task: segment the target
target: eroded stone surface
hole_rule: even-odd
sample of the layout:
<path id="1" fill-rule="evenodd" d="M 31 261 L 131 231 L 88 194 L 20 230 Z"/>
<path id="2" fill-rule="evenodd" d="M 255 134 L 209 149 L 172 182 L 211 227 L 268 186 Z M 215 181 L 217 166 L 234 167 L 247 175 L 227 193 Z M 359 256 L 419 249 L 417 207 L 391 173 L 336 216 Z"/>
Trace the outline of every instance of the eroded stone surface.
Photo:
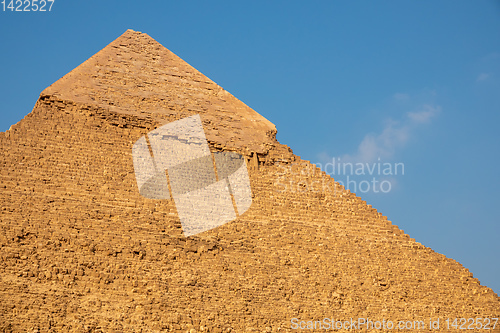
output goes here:
<path id="1" fill-rule="evenodd" d="M 454 318 L 499 317 L 500 300 L 492 290 L 482 285 L 462 265 L 416 242 L 360 198 L 345 190 L 309 162 L 302 160 L 276 141 L 274 126 L 144 34 L 128 31 L 109 46 L 43 92 L 31 113 L 5 133 L 0 133 L 1 170 L 0 201 L 0 331 L 12 332 L 129 332 L 133 331 L 264 332 L 290 331 L 290 319 L 321 320 L 325 317 L 340 319 L 367 317 L 377 320 L 422 320 L 426 323 L 432 318 Z M 151 200 L 140 195 L 135 178 L 131 149 L 137 140 L 161 124 L 200 113 L 212 150 L 240 152 L 246 156 L 253 197 L 251 208 L 233 222 L 189 238 L 183 236 L 173 200 Z"/>

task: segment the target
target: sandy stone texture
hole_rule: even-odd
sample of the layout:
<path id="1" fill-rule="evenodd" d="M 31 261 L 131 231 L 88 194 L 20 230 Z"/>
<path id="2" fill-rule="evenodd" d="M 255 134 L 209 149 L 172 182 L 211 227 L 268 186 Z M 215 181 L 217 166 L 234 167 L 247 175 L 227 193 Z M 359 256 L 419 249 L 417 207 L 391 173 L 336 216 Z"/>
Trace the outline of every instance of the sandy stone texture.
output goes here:
<path id="1" fill-rule="evenodd" d="M 291 332 L 291 319 L 308 320 L 364 318 L 396 321 L 441 319 L 441 331 L 447 331 L 443 322 L 446 318 L 500 317 L 500 298 L 489 288 L 483 285 L 461 264 L 418 243 L 359 197 L 341 187 L 329 176 L 276 140 L 276 128 L 273 124 L 145 34 L 129 30 L 105 48 L 42 92 L 32 112 L 6 132 L 0 133 L 1 202 L 0 219 L 0 332 Z M 230 151 L 243 155 L 248 168 L 252 192 L 252 207 L 235 220 L 214 229 L 185 238 L 173 200 L 149 200 L 139 194 L 134 174 L 131 146 L 142 136 L 164 124 L 196 114 L 200 115 L 211 152 Z"/>

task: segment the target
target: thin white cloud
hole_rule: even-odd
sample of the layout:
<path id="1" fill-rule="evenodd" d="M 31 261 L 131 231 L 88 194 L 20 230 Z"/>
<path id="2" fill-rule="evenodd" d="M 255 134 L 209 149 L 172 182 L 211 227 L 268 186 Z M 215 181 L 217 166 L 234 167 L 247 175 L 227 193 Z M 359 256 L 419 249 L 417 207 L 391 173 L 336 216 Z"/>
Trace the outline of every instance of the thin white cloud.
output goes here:
<path id="1" fill-rule="evenodd" d="M 377 133 L 369 133 L 365 135 L 354 154 L 346 154 L 340 157 L 343 162 L 360 163 L 371 163 L 382 160 L 387 161 L 393 159 L 398 150 L 403 149 L 410 137 L 414 135 L 419 126 L 423 124 L 428 123 L 442 110 L 438 105 L 426 104 L 422 104 L 416 111 L 408 112 L 399 120 L 395 120 L 391 119 L 387 120 L 381 132 Z M 331 161 L 332 157 L 325 153 L 322 153 L 317 157 L 324 162 Z"/>
<path id="2" fill-rule="evenodd" d="M 404 101 L 409 100 L 410 97 L 409 94 L 403 93 L 397 93 L 393 95 L 393 99 L 397 101 Z"/>
<path id="3" fill-rule="evenodd" d="M 483 81 L 489 78 L 490 76 L 490 74 L 488 73 L 482 73 L 477 77 L 476 81 L 479 82 Z"/>
<path id="4" fill-rule="evenodd" d="M 370 133 L 366 135 L 359 145 L 356 153 L 351 155 L 347 154 L 342 157 L 342 160 L 353 162 L 371 162 L 375 161 L 379 158 L 386 160 L 392 157 L 397 149 L 405 145 L 408 139 L 410 132 L 409 126 L 401 124 L 400 122 L 393 121 L 389 121 L 384 128 L 381 133 Z"/>
<path id="5" fill-rule="evenodd" d="M 410 119 L 412 123 L 417 124 L 425 123 L 429 122 L 431 118 L 438 114 L 440 111 L 440 107 L 427 104 L 426 104 L 422 106 L 421 110 L 420 110 L 416 112 L 408 112 L 407 115 Z"/>

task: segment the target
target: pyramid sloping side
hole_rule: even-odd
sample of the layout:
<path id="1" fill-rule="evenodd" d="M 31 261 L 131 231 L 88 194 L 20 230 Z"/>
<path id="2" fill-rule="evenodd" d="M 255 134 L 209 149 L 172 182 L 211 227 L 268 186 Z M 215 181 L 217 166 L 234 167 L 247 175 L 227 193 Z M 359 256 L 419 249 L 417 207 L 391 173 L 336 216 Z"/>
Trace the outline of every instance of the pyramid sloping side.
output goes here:
<path id="1" fill-rule="evenodd" d="M 24 332 L 30 330 L 65 332 L 132 331 L 207 331 L 212 332 L 291 331 L 291 320 L 358 319 L 428 322 L 441 317 L 441 330 L 445 331 L 444 318 L 499 317 L 500 299 L 492 290 L 482 285 L 460 264 L 416 242 L 360 198 L 338 186 L 332 179 L 309 163 L 295 156 L 295 163 L 248 160 L 253 202 L 249 210 L 235 221 L 190 238 L 184 238 L 174 203 L 170 200 L 151 200 L 140 196 L 135 180 L 131 151 L 134 142 L 159 123 L 150 116 L 134 113 L 115 112 L 99 104 L 73 100 L 46 91 L 37 102 L 33 111 L 10 130 L 0 134 L 1 203 L 0 224 L 0 331 Z"/>
<path id="2" fill-rule="evenodd" d="M 207 139 L 216 147 L 238 151 L 249 156 L 253 153 L 266 156 L 275 145 L 284 159 L 290 156 L 289 151 L 277 143 L 275 125 L 250 108 L 146 34 L 127 29 L 124 34 L 62 78 L 43 91 L 41 97 L 49 96 L 65 101 L 70 101 L 80 104 L 96 106 L 114 113 L 151 119 L 159 125 L 198 113 L 204 122 Z"/>

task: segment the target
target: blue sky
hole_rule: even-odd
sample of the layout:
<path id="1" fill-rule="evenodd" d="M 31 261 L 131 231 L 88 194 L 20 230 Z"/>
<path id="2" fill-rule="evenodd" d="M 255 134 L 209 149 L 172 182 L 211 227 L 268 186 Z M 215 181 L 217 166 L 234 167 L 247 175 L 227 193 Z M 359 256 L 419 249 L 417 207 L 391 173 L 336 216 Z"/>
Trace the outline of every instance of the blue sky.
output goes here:
<path id="1" fill-rule="evenodd" d="M 56 1 L 51 12 L 0 12 L 0 100 L 0 130 L 4 131 L 31 111 L 41 91 L 101 49 L 129 28 L 147 33 L 275 124 L 280 142 L 288 145 L 301 157 L 324 166 L 334 159 L 343 163 L 374 163 L 404 164 L 404 175 L 375 175 L 377 181 L 390 182 L 391 188 L 387 193 L 374 193 L 374 188 L 359 194 L 417 241 L 463 264 L 484 284 L 500 294 L 500 241 L 499 195 L 500 133 L 500 1 L 433 1 L 254 1 L 250 2 L 162 1 Z M 364 180 L 372 181 L 374 175 L 359 176 L 344 174 L 333 177 L 346 182 L 349 175 L 358 185 Z"/>

